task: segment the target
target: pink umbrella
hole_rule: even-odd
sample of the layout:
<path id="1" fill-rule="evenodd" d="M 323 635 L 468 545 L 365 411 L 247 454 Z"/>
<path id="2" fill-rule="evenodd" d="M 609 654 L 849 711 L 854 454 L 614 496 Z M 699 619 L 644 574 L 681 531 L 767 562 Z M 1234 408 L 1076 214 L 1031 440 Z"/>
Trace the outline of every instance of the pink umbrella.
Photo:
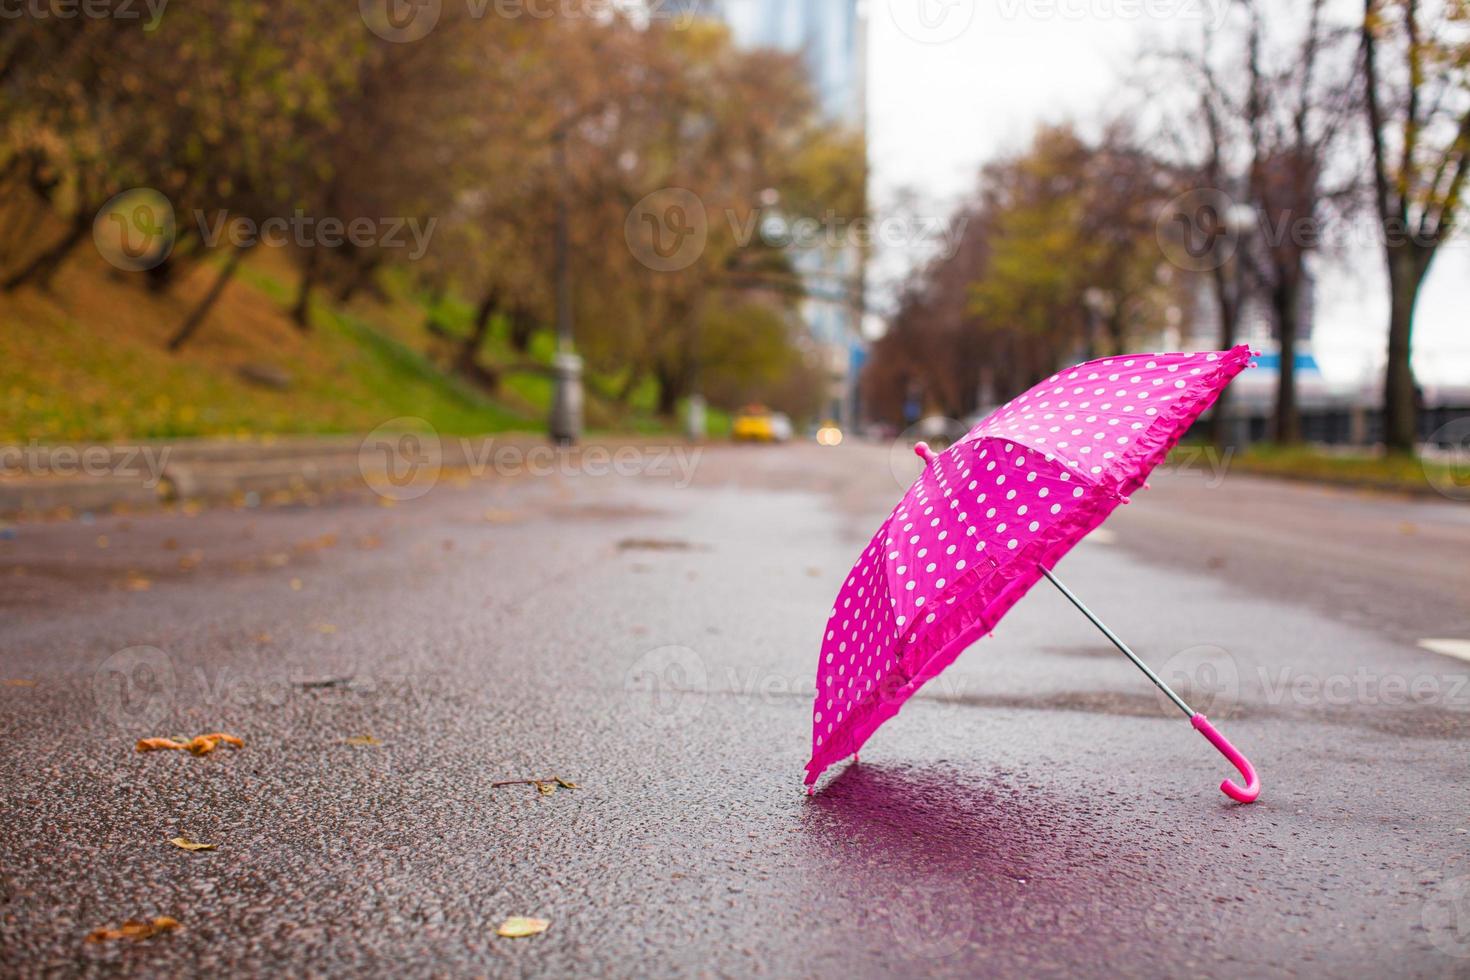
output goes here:
<path id="1" fill-rule="evenodd" d="M 827 767 L 852 754 L 925 683 L 946 668 L 971 643 L 991 631 L 1010 608 L 1044 575 L 1180 708 L 1196 727 L 1239 771 L 1247 786 L 1224 780 L 1220 790 L 1241 803 L 1253 802 L 1260 784 L 1250 762 L 1170 688 L 1051 572 L 1056 562 L 1134 492 L 1220 392 L 1249 363 L 1253 353 L 1246 345 L 1222 352 L 1123 355 L 1091 361 L 1060 372 L 994 411 L 959 441 L 938 454 L 921 442 L 914 449 L 928 464 L 862 554 L 841 588 L 826 628 L 817 672 L 812 757 L 806 768 L 807 792 Z"/>

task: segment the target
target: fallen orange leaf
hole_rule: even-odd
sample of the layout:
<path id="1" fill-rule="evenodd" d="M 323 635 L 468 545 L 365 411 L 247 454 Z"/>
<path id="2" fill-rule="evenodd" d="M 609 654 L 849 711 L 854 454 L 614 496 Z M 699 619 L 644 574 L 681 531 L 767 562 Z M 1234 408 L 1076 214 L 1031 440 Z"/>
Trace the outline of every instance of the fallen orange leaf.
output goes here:
<path id="1" fill-rule="evenodd" d="M 169 738 L 156 737 L 140 739 L 136 745 L 136 751 L 140 753 L 162 750 L 182 750 L 186 745 Z"/>
<path id="2" fill-rule="evenodd" d="M 136 745 L 136 751 L 140 753 L 163 750 L 178 750 L 187 751 L 197 756 L 205 755 L 215 750 L 220 742 L 238 749 L 244 746 L 243 740 L 226 733 L 210 733 L 183 742 L 169 738 L 150 738 L 140 739 Z"/>
<path id="3" fill-rule="evenodd" d="M 144 940 L 160 933 L 176 930 L 180 928 L 180 922 L 168 916 L 157 916 L 150 920 L 144 919 L 128 919 L 120 927 L 112 928 L 105 927 L 94 930 L 86 936 L 86 941 L 94 943 L 121 939 Z"/>

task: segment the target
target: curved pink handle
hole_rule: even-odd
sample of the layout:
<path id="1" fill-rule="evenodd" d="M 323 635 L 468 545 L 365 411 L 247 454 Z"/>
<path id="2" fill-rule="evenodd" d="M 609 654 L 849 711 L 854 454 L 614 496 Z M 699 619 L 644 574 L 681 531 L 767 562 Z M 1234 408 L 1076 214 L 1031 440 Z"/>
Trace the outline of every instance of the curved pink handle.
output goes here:
<path id="1" fill-rule="evenodd" d="M 1242 787 L 1228 779 L 1222 781 L 1220 788 L 1223 793 L 1240 803 L 1247 804 L 1255 801 L 1260 794 L 1260 783 L 1257 775 L 1249 760 L 1234 747 L 1229 740 L 1214 727 L 1203 714 L 1195 713 L 1191 719 L 1192 725 L 1218 749 L 1235 767 L 1246 781 L 1246 786 Z"/>
<path id="2" fill-rule="evenodd" d="M 926 465 L 934 460 L 936 455 L 926 442 L 922 442 L 915 443 L 914 450 L 915 454 L 925 461 Z"/>

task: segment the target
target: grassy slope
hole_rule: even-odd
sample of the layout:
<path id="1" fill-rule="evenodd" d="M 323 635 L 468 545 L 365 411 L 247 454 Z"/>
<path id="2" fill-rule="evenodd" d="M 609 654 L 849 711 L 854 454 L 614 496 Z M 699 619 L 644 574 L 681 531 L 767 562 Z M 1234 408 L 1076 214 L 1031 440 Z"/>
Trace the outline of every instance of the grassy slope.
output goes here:
<path id="1" fill-rule="evenodd" d="M 431 339 L 423 327 L 425 308 L 407 297 L 383 304 L 360 300 L 341 310 L 318 300 L 311 333 L 298 332 L 284 312 L 294 295 L 294 275 L 285 255 L 265 249 L 244 266 L 193 340 L 176 356 L 163 349 L 168 336 L 212 281 L 213 267 L 196 268 L 166 296 L 145 291 L 136 276 L 115 272 L 85 247 L 61 271 L 49 295 L 28 288 L 0 299 L 0 442 L 367 431 L 399 415 L 424 418 L 445 434 L 541 429 L 550 397 L 550 380 L 535 373 L 511 374 L 494 399 L 440 369 L 449 344 Z M 612 417 L 602 406 L 589 405 L 589 421 L 597 427 L 658 428 L 645 410 L 652 393 L 639 391 L 632 414 Z M 243 380 L 238 370 L 245 365 L 269 365 L 292 377 L 290 390 L 277 391 Z M 515 360 L 496 337 L 482 355 L 490 362 Z M 451 330 L 466 329 L 469 311 L 459 305 L 447 311 Z M 538 336 L 532 359 L 549 360 L 549 338 Z"/>
<path id="2" fill-rule="evenodd" d="M 1242 472 L 1416 494 L 1436 494 L 1436 486 L 1463 485 L 1464 474 L 1446 464 L 1404 455 L 1326 452 L 1308 447 L 1282 447 L 1270 445 L 1258 445 L 1235 457 L 1230 465 Z"/>

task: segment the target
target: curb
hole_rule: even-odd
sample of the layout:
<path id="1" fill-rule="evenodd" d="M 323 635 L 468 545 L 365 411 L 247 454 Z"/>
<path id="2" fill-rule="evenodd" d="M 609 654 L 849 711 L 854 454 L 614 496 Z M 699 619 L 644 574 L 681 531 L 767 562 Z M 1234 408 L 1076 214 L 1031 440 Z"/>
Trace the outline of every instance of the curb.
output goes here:
<path id="1" fill-rule="evenodd" d="M 35 445 L 0 456 L 0 518 L 65 517 L 77 513 L 143 509 L 181 501 L 226 502 L 251 494 L 305 493 L 382 487 L 389 468 L 397 462 L 365 435 L 346 437 L 292 437 L 240 440 L 143 441 L 126 445 L 67 444 Z M 437 438 L 434 455 L 435 473 L 494 473 L 493 454 L 510 449 L 522 453 L 550 445 L 542 434 L 504 433 L 494 435 Z M 612 436 L 584 441 L 582 448 L 683 444 L 683 439 L 654 436 Z"/>

